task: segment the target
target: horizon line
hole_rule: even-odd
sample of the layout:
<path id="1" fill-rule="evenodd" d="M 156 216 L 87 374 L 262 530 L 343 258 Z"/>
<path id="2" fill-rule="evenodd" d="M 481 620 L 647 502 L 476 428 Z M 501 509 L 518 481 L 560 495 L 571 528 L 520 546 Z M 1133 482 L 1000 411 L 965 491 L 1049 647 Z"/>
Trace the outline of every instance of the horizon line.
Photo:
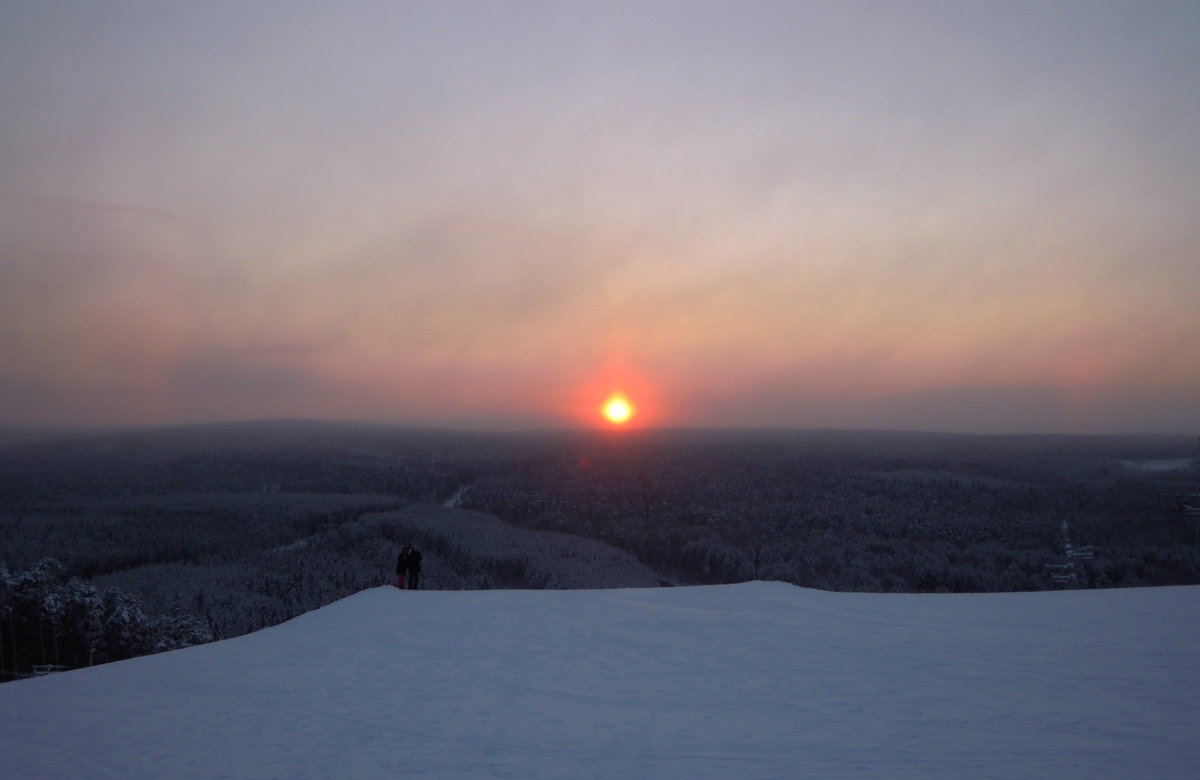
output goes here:
<path id="1" fill-rule="evenodd" d="M 360 427 L 435 434 L 536 435 L 598 434 L 610 437 L 684 433 L 741 434 L 808 434 L 825 433 L 983 437 L 997 438 L 1064 437 L 1089 438 L 1151 437 L 1164 438 L 1200 438 L 1200 432 L 1129 431 L 1107 432 L 1067 431 L 971 431 L 925 428 L 891 428 L 866 426 L 728 425 L 633 426 L 622 428 L 591 426 L 555 426 L 467 425 L 450 423 L 348 418 L 262 417 L 163 422 L 28 424 L 0 423 L 0 436 L 58 437 L 63 436 L 96 436 L 175 431 L 190 429 L 276 425 L 308 425 Z"/>

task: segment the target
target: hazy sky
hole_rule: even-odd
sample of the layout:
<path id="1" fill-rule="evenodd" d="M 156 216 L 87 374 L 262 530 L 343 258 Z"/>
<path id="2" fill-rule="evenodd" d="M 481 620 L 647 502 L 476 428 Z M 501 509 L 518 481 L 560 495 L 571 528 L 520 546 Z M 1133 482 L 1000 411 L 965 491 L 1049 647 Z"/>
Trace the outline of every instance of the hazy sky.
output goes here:
<path id="1" fill-rule="evenodd" d="M 271 417 L 355 418 L 470 427 L 589 425 L 608 391 L 625 391 L 644 425 L 876 427 L 969 431 L 1200 432 L 1200 3 L 1182 2 L 851 2 L 532 2 L 7 2 L 0 7 L 0 424 L 149 423 Z"/>

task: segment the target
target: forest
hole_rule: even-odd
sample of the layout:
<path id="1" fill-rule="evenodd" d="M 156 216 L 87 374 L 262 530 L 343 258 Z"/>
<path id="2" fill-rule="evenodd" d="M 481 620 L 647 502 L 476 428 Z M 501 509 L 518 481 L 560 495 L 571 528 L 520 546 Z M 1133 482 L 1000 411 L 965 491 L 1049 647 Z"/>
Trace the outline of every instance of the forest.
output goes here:
<path id="1" fill-rule="evenodd" d="M 435 589 L 646 587 L 778 580 L 820 589 L 884 592 L 980 592 L 1192 584 L 1200 582 L 1200 527 L 1182 508 L 1200 489 L 1196 442 L 1191 436 L 990 436 L 854 431 L 654 431 L 501 433 L 438 432 L 361 424 L 272 422 L 0 438 L 0 667 L 4 680 L 235 636 L 289 619 L 364 588 L 390 582 L 399 546 L 414 543 L 425 555 L 423 587 Z"/>

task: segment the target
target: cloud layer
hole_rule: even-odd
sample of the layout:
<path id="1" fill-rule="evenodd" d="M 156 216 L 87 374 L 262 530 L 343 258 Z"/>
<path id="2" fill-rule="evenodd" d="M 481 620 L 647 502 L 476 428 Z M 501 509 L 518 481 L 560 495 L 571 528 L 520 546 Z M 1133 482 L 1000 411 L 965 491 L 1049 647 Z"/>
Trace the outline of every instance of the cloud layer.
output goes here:
<path id="1" fill-rule="evenodd" d="M 590 424 L 601 397 L 618 388 L 641 398 L 642 424 L 895 427 L 987 431 L 1188 431 L 1200 429 L 1200 218 L 1200 92 L 1194 4 L 1008 3 L 998 6 L 874 3 L 350 3 L 216 3 L 185 9 L 15 4 L 0 14 L 0 398 L 0 423 L 158 422 L 274 416 L 362 417 L 432 424 L 508 426 Z"/>

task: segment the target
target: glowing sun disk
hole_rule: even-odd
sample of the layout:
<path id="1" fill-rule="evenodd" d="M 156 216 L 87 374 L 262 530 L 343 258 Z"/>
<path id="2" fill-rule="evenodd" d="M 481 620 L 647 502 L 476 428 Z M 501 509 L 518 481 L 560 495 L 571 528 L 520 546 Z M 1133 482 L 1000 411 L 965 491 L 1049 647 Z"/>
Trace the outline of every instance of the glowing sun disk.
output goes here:
<path id="1" fill-rule="evenodd" d="M 614 424 L 622 424 L 628 421 L 632 417 L 634 410 L 630 402 L 623 396 L 619 394 L 615 394 L 607 400 L 602 408 L 602 414 L 609 421 Z"/>

